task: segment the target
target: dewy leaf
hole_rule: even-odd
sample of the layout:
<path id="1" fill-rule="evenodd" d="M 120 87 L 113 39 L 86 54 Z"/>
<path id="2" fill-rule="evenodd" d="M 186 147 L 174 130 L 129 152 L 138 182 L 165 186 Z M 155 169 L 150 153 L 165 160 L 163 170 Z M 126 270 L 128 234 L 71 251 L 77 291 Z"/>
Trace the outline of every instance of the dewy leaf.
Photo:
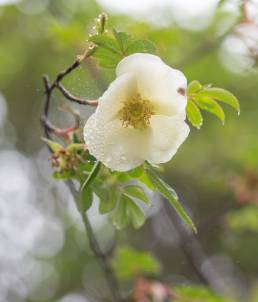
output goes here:
<path id="1" fill-rule="evenodd" d="M 200 95 L 211 97 L 217 100 L 225 103 L 229 105 L 235 109 L 239 114 L 240 112 L 240 107 L 238 99 L 230 92 L 226 90 L 225 89 L 212 87 L 213 88 L 204 88 Z"/>
<path id="2" fill-rule="evenodd" d="M 153 43 L 147 40 L 137 40 L 130 44 L 126 51 L 127 55 L 139 52 L 144 53 L 150 53 L 155 54 L 156 52 L 156 51 L 155 47 Z"/>
<path id="3" fill-rule="evenodd" d="M 186 109 L 187 117 L 191 124 L 195 127 L 199 129 L 202 125 L 203 121 L 202 115 L 199 109 L 194 103 L 192 100 L 188 100 Z"/>
<path id="4" fill-rule="evenodd" d="M 113 32 L 116 39 L 119 44 L 121 51 L 124 54 L 126 54 L 126 51 L 129 46 L 132 42 L 132 40 L 131 36 L 124 32 L 120 32 L 115 30 L 117 29 L 113 29 Z"/>
<path id="5" fill-rule="evenodd" d="M 195 80 L 191 81 L 193 82 L 190 82 L 187 88 L 187 94 L 190 95 L 193 93 L 197 93 L 196 92 L 201 90 L 203 86 L 201 85 L 199 81 Z"/>
<path id="6" fill-rule="evenodd" d="M 197 105 L 203 110 L 207 111 L 216 116 L 221 120 L 224 125 L 225 118 L 225 114 L 223 110 L 219 104 L 216 101 L 209 97 L 197 95 L 194 99 L 196 105 Z"/>
<path id="7" fill-rule="evenodd" d="M 197 233 L 197 230 L 193 222 L 181 205 L 178 201 L 178 198 L 176 192 L 166 183 L 158 176 L 152 168 L 148 165 L 146 171 L 149 177 L 152 181 L 156 188 L 170 203 L 176 211 L 178 214 L 185 222 L 187 224 L 192 228 L 195 233 Z"/>
<path id="8" fill-rule="evenodd" d="M 124 228 L 128 223 L 129 221 L 127 213 L 127 207 L 126 200 L 123 198 L 126 197 L 122 195 L 119 201 L 117 206 L 114 211 L 112 217 L 112 222 L 115 227 L 120 230 Z"/>
<path id="9" fill-rule="evenodd" d="M 90 41 L 99 46 L 107 49 L 114 53 L 121 54 L 120 51 L 118 43 L 115 39 L 111 37 L 104 34 L 100 35 L 95 35 L 90 37 L 89 40 Z"/>
<path id="10" fill-rule="evenodd" d="M 87 189 L 92 182 L 95 178 L 97 175 L 99 171 L 101 166 L 101 162 L 100 161 L 96 161 L 96 162 L 93 167 L 90 173 L 85 181 L 82 185 L 81 187 L 81 191 L 86 190 L 84 189 L 88 190 Z"/>
<path id="11" fill-rule="evenodd" d="M 123 190 L 125 195 L 136 198 L 142 201 L 148 205 L 149 207 L 151 204 L 151 203 L 149 199 L 146 195 L 145 192 L 142 187 L 135 185 L 130 185 L 123 188 Z"/>
<path id="12" fill-rule="evenodd" d="M 122 194 L 120 203 L 121 202 L 122 202 L 126 204 L 126 210 L 127 214 L 131 219 L 134 228 L 138 229 L 139 228 L 143 225 L 145 221 L 145 217 L 144 213 L 140 207 L 130 198 L 126 195 Z"/>
<path id="13" fill-rule="evenodd" d="M 100 66 L 110 68 L 115 68 L 117 64 L 121 59 L 121 55 L 119 55 L 105 48 L 99 47 L 98 46 L 92 55 L 92 56 L 97 59 Z"/>

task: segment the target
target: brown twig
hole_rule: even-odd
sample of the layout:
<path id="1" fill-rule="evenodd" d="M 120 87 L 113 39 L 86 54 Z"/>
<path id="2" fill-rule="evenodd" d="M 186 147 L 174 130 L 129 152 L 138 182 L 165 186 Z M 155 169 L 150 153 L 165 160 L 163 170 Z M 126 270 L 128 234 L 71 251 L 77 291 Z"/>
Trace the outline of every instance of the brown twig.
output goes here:
<path id="1" fill-rule="evenodd" d="M 58 82 L 56 85 L 56 87 L 63 95 L 67 99 L 73 102 L 77 103 L 81 105 L 85 105 L 96 106 L 98 105 L 98 101 L 96 100 L 87 100 L 74 96 L 67 90 L 66 90 L 62 84 Z"/>
<path id="2" fill-rule="evenodd" d="M 82 61 L 83 61 L 89 57 L 92 51 L 95 46 L 90 45 L 83 55 L 78 56 L 75 60 L 69 67 L 62 71 L 58 73 L 55 79 L 52 83 L 53 84 L 50 83 L 47 75 L 43 75 L 43 79 L 45 90 L 46 99 L 44 108 L 43 113 L 41 117 L 42 126 L 43 126 L 46 137 L 49 138 L 49 131 L 52 131 L 59 127 L 55 127 L 48 119 L 48 115 L 50 102 L 52 94 L 55 88 L 59 89 L 65 97 L 71 101 L 86 105 L 91 105 L 95 106 L 97 105 L 97 101 L 84 100 L 73 96 L 62 86 L 60 82 L 62 81 L 64 77 L 68 75 L 73 71 L 79 67 Z"/>
<path id="3" fill-rule="evenodd" d="M 74 102 L 85 105 L 90 105 L 97 106 L 97 100 L 85 100 L 75 97 L 63 87 L 60 83 L 64 77 L 68 75 L 78 67 L 82 61 L 88 57 L 88 50 L 82 56 L 78 56 L 76 60 L 66 69 L 57 74 L 56 78 L 51 84 L 49 81 L 48 76 L 44 75 L 43 79 L 45 90 L 45 102 L 41 119 L 41 123 L 46 137 L 51 139 L 51 133 L 59 134 L 65 132 L 66 134 L 68 130 L 75 129 L 73 127 L 62 129 L 59 128 L 50 122 L 48 117 L 51 98 L 54 89 L 58 89 L 65 97 L 67 99 Z M 117 279 L 113 270 L 108 261 L 108 255 L 103 252 L 100 247 L 94 233 L 90 222 L 87 215 L 84 211 L 79 211 L 83 221 L 88 238 L 91 249 L 103 270 L 107 283 L 111 292 L 112 296 L 114 302 L 119 302 L 123 301 L 120 291 Z M 76 198 L 79 193 L 77 191 L 73 182 L 71 181 L 67 181 L 66 184 L 69 188 L 74 198 L 74 202 L 76 203 Z"/>

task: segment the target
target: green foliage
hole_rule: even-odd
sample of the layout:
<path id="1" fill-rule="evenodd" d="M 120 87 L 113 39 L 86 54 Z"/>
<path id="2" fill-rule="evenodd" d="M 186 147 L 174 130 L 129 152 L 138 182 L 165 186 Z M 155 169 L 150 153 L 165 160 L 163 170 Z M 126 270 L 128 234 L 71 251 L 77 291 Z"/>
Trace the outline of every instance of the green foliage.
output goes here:
<path id="1" fill-rule="evenodd" d="M 141 207 L 140 202 L 144 203 L 150 207 L 151 203 L 142 187 L 136 184 L 131 185 L 131 181 L 136 179 L 143 174 L 143 167 L 139 167 L 134 169 L 129 173 L 113 172 L 106 168 L 102 170 L 103 174 L 98 172 L 97 178 L 91 180 L 91 184 L 86 186 L 92 188 L 93 192 L 99 197 L 99 212 L 102 214 L 110 213 L 113 225 L 118 229 L 123 229 L 131 222 L 134 228 L 139 228 L 145 223 L 145 215 Z"/>
<path id="2" fill-rule="evenodd" d="M 81 191 L 87 190 L 87 189 L 97 176 L 99 171 L 101 167 L 101 162 L 97 161 L 96 161 L 90 173 L 86 179 L 81 186 Z"/>
<path id="3" fill-rule="evenodd" d="M 117 229 L 121 229 L 127 226 L 128 222 L 131 221 L 133 226 L 137 229 L 143 225 L 145 221 L 145 216 L 142 210 L 138 204 L 131 198 L 127 195 L 125 194 L 121 194 L 118 204 L 116 208 L 112 214 L 112 221 L 114 225 Z"/>
<path id="4" fill-rule="evenodd" d="M 94 185 L 94 191 L 99 198 L 100 202 L 99 203 L 99 211 L 101 214 L 105 214 L 111 212 L 115 207 L 117 203 L 118 197 L 118 193 L 116 187 L 112 187 L 112 186 L 107 188 Z"/>
<path id="5" fill-rule="evenodd" d="M 203 121 L 203 118 L 201 113 L 198 107 L 194 102 L 190 101 L 188 101 L 186 111 L 187 117 L 191 124 L 195 127 L 199 129 L 202 125 Z"/>
<path id="6" fill-rule="evenodd" d="M 225 115 L 224 111 L 218 102 L 226 103 L 238 112 L 239 115 L 240 109 L 239 103 L 236 97 L 230 92 L 224 89 L 214 87 L 206 86 L 201 85 L 199 81 L 193 80 L 195 81 L 190 82 L 187 89 L 187 95 L 188 99 L 186 111 L 189 122 L 195 127 L 199 129 L 202 126 L 203 120 L 201 112 L 199 109 L 204 110 L 214 115 L 224 124 L 225 119 Z"/>
<path id="7" fill-rule="evenodd" d="M 86 189 L 88 190 L 83 190 L 79 196 L 77 201 L 78 203 L 79 209 L 84 212 L 85 211 L 86 211 L 91 207 L 93 200 L 93 193 L 91 188 Z"/>
<path id="8" fill-rule="evenodd" d="M 137 52 L 146 53 L 155 53 L 155 46 L 150 41 L 146 40 L 134 40 L 131 36 L 124 32 L 116 31 L 118 30 L 113 29 L 113 35 L 109 35 L 105 32 L 101 34 L 92 35 L 89 39 L 90 42 L 94 43 L 95 47 L 91 55 L 98 60 L 98 64 L 103 67 L 108 68 L 115 68 L 119 61 L 123 59 L 124 57 Z"/>
<path id="9" fill-rule="evenodd" d="M 256 205 L 249 205 L 247 206 L 242 208 L 238 210 L 231 212 L 230 213 L 226 215 L 226 221 L 228 226 L 233 230 L 239 232 L 249 231 L 257 233 L 258 231 L 258 206 Z"/>
<path id="10" fill-rule="evenodd" d="M 64 149 L 64 147 L 60 144 L 58 143 L 43 137 L 44 138 L 40 138 L 45 142 L 46 142 L 46 143 L 52 152 L 58 152 Z"/>
<path id="11" fill-rule="evenodd" d="M 87 156 L 87 161 L 80 164 L 76 167 L 71 166 L 70 170 L 59 171 L 55 171 L 53 175 L 57 179 L 67 180 L 77 178 L 81 184 L 81 192 L 78 198 L 79 208 L 84 211 L 88 210 L 92 204 L 94 192 L 99 197 L 99 213 L 104 214 L 111 213 L 111 220 L 114 226 L 118 229 L 123 229 L 131 222 L 134 228 L 138 229 L 145 223 L 145 215 L 141 205 L 143 203 L 150 207 L 152 203 L 146 194 L 143 185 L 152 190 L 156 190 L 162 194 L 170 203 L 174 208 L 182 219 L 196 232 L 196 229 L 192 221 L 178 201 L 175 191 L 158 176 L 149 165 L 138 167 L 132 170 L 127 173 L 115 172 L 103 167 L 101 172 L 101 162 L 90 160 Z M 65 150 L 76 152 L 81 150 L 82 144 L 74 143 L 68 146 Z M 80 173 L 78 178 L 78 172 Z"/>
<path id="12" fill-rule="evenodd" d="M 125 247 L 117 249 L 116 256 L 113 261 L 113 266 L 117 275 L 120 279 L 127 280 L 132 279 L 138 275 L 150 274 L 155 275 L 161 271 L 161 267 L 159 263 L 156 259 L 151 253 L 142 251 L 140 252 L 133 249 L 129 247 Z"/>
<path id="13" fill-rule="evenodd" d="M 124 188 L 124 195 L 125 195 L 136 198 L 142 201 L 148 205 L 149 207 L 151 204 L 148 198 L 145 193 L 144 189 L 143 188 L 136 185 L 130 185 L 125 187 Z"/>
<path id="14" fill-rule="evenodd" d="M 112 222 L 115 227 L 120 230 L 127 226 L 129 220 L 127 208 L 127 200 L 125 195 L 122 195 L 118 201 L 118 203 L 115 209 L 112 214 Z"/>
<path id="15" fill-rule="evenodd" d="M 146 171 L 149 177 L 156 189 L 158 191 L 167 199 L 176 211 L 181 218 L 182 218 L 184 222 L 192 228 L 195 233 L 197 233 L 197 230 L 193 222 L 189 216 L 185 211 L 181 205 L 178 200 L 178 197 L 176 193 L 173 188 L 172 188 L 159 177 L 152 168 L 151 168 L 149 164 L 146 170 Z"/>
<path id="16" fill-rule="evenodd" d="M 218 59 L 219 43 L 217 39 L 218 29 L 225 30 L 224 25 L 229 20 L 223 17 L 218 25 L 213 17 L 209 29 L 195 33 L 181 29 L 173 22 L 167 26 L 151 26 L 142 20 L 138 22 L 125 16 L 110 15 L 110 23 L 117 27 L 130 28 L 132 34 L 137 37 L 147 37 L 157 44 L 159 55 L 172 66 L 182 66 L 189 77 L 199 79 L 203 82 L 220 83 L 221 87 L 234 86 L 234 90 L 243 101 L 244 113 L 240 120 L 230 119 L 230 127 L 205 127 L 200 135 L 186 144 L 172 163 L 171 170 L 167 175 L 168 182 L 173 184 L 173 179 L 185 189 L 192 197 L 190 206 L 200 213 L 199 219 L 203 222 L 214 214 L 219 220 L 233 203 L 225 193 L 227 172 L 234 173 L 240 167 L 257 168 L 258 160 L 257 134 L 258 130 L 257 116 L 258 112 L 257 99 L 258 89 L 256 72 L 235 75 L 224 68 Z M 99 11 L 99 6 L 93 1 L 70 1 L 63 0 L 59 1 L 50 1 L 45 10 L 35 15 L 23 13 L 21 9 L 11 5 L 0 7 L 0 22 L 2 30 L 0 37 L 0 79 L 1 93 L 6 97 L 10 118 L 1 130 L 1 141 L 3 149 L 11 147 L 12 151 L 16 148 L 34 162 L 35 156 L 42 147 L 38 138 L 39 134 L 38 123 L 39 107 L 42 102 L 40 79 L 43 73 L 49 73 L 51 78 L 59 71 L 64 69 L 73 60 L 75 53 L 80 53 L 85 45 L 85 29 L 91 27 L 93 19 Z M 51 265 L 56 273 L 52 287 L 52 279 L 47 283 L 51 285 L 50 290 L 40 284 L 33 297 L 23 299 L 35 302 L 40 297 L 46 301 L 57 301 L 69 292 L 80 290 L 82 277 L 91 283 L 93 276 L 100 289 L 103 283 L 103 277 L 86 246 L 81 248 L 86 236 L 72 227 L 66 228 L 66 221 L 62 221 L 65 226 L 65 241 L 62 250 L 53 257 L 47 257 L 42 263 L 43 267 Z M 245 236 L 240 236 L 238 240 L 227 240 L 231 249 L 225 251 L 225 247 L 217 237 L 225 234 L 223 228 L 214 228 L 202 228 L 201 239 L 208 251 L 226 253 L 226 257 L 233 257 L 233 263 L 240 268 L 244 287 L 248 286 L 250 280 L 256 278 L 258 270 L 256 263 L 257 241 L 254 235 L 250 238 L 252 244 L 246 245 Z M 100 94 L 86 64 L 72 75 L 64 84 L 71 88 L 74 95 L 94 97 Z M 159 254 L 163 256 L 164 266 L 170 267 L 177 276 L 184 274 L 183 267 L 178 265 L 178 257 L 167 257 L 167 245 L 158 245 Z M 144 172 L 141 176 L 133 176 L 152 190 L 154 186 Z M 80 165 L 85 179 L 93 164 L 93 159 L 86 155 L 90 162 Z M 46 183 L 38 179 L 33 180 L 32 186 L 40 185 L 41 198 L 45 197 Z M 56 21 L 63 33 L 53 35 L 50 30 L 52 20 Z M 73 171 L 56 173 L 58 178 L 69 179 L 76 177 Z M 145 246 L 144 232 L 137 233 L 137 245 Z M 195 277 L 189 265 L 185 277 L 192 281 Z M 56 283 L 56 276 L 58 276 L 58 289 L 54 295 L 53 289 Z M 250 302 L 257 302 L 258 293 L 256 292 Z M 106 71 L 103 76 L 111 77 L 113 72 Z M 15 290 L 15 286 L 10 286 L 10 300 L 13 295 L 11 291 Z M 211 141 L 210 137 L 220 137 L 215 142 Z M 56 207 L 56 215 L 60 215 L 60 207 Z M 99 229 L 98 235 L 105 233 L 105 229 Z M 154 241 L 159 242 L 159 238 L 153 234 Z M 244 253 L 249 262 L 242 261 Z M 90 186 L 95 189 L 96 179 Z M 232 14 L 227 9 L 227 13 L 232 20 Z M 169 278 L 169 272 L 165 273 L 164 278 Z M 178 250 L 171 248 L 172 255 Z M 50 201 L 58 198 L 56 193 Z M 6 144 L 6 135 L 11 139 Z M 106 179 L 114 179 L 110 174 Z M 105 170 L 101 169 L 100 178 Z M 110 191 L 108 184 L 105 191 Z M 102 296 L 108 292 L 103 290 Z M 60 42 L 64 48 L 60 49 Z M 192 56 L 193 49 L 196 55 Z M 214 189 L 214 176 L 216 185 Z M 216 38 L 212 33 L 216 33 Z M 36 60 L 37 64 L 32 63 Z"/>
<path id="17" fill-rule="evenodd" d="M 225 299 L 214 294 L 212 291 L 205 287 L 201 286 L 192 286 L 185 285 L 181 286 L 178 286 L 172 289 L 172 292 L 174 292 L 176 296 L 175 300 L 172 301 L 176 302 L 192 301 L 205 302 L 228 302 Z"/>
<path id="18" fill-rule="evenodd" d="M 225 116 L 225 114 L 223 110 L 219 104 L 213 99 L 209 97 L 201 95 L 199 95 L 199 96 L 195 98 L 195 104 L 201 109 L 207 111 L 216 116 L 220 119 L 223 124 L 224 124 Z"/>

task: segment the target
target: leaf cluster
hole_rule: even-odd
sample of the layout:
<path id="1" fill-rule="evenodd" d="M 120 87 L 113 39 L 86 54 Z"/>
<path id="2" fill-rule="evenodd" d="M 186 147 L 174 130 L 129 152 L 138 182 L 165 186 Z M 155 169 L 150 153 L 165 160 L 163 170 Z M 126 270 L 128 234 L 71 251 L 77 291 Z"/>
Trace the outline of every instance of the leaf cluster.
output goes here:
<path id="1" fill-rule="evenodd" d="M 240 106 L 238 101 L 236 97 L 230 92 L 224 89 L 215 87 L 211 87 L 211 85 L 202 85 L 199 81 L 193 80 L 195 81 L 190 82 L 187 88 L 187 97 L 188 99 L 186 111 L 188 120 L 192 125 L 198 129 L 203 125 L 203 119 L 201 110 L 207 111 L 215 116 L 224 124 L 225 118 L 225 114 L 223 109 L 219 103 L 224 103 L 230 106 L 237 111 L 238 115 L 240 112 Z"/>
<path id="2" fill-rule="evenodd" d="M 153 43 L 147 40 L 140 39 L 140 40 L 133 39 L 130 35 L 124 32 L 114 29 L 111 36 L 106 30 L 101 34 L 97 34 L 90 36 L 89 41 L 94 44 L 95 47 L 92 48 L 91 56 L 95 58 L 100 66 L 106 68 L 115 68 L 119 62 L 125 57 L 131 54 L 136 53 L 155 53 L 155 47 Z"/>
<path id="3" fill-rule="evenodd" d="M 116 274 L 120 279 L 127 280 L 133 280 L 136 276 L 143 275 L 156 275 L 160 273 L 161 267 L 159 262 L 150 252 L 142 251 L 137 251 L 129 247 L 121 247 L 116 251 L 116 255 L 113 261 L 113 266 L 115 270 Z"/>

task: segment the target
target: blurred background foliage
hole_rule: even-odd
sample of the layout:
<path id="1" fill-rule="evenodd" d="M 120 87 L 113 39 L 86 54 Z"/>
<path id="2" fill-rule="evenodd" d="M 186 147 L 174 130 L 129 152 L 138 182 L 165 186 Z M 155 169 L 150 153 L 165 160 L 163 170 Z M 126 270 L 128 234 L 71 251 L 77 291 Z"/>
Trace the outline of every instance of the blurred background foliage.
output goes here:
<path id="1" fill-rule="evenodd" d="M 204 113 L 204 124 L 201 130 L 192 129 L 190 136 L 170 163 L 164 166 L 165 179 L 176 189 L 184 205 L 193 218 L 199 231 L 195 239 L 189 234 L 180 234 L 159 197 L 149 191 L 155 202 L 152 209 L 146 210 L 149 217 L 146 224 L 138 231 L 129 228 L 117 234 L 105 215 L 99 215 L 95 205 L 89 214 L 103 249 L 112 248 L 114 240 L 119 247 L 112 252 L 112 262 L 119 276 L 124 293 L 129 293 L 139 276 L 154 278 L 171 287 L 175 301 L 240 301 L 258 302 L 258 168 L 258 104 L 258 77 L 256 68 L 257 56 L 247 51 L 243 39 L 239 42 L 233 32 L 242 17 L 242 1 L 179 1 L 141 2 L 133 1 L 123 4 L 115 0 L 40 0 L 6 1 L 0 0 L 0 223 L 0 301 L 16 302 L 23 301 L 68 302 L 109 301 L 109 292 L 99 266 L 90 251 L 80 219 L 75 210 L 69 193 L 62 183 L 52 180 L 47 150 L 40 138 L 42 134 L 39 121 L 43 102 L 42 74 L 47 73 L 52 78 L 71 63 L 76 55 L 83 52 L 89 32 L 97 15 L 105 9 L 109 14 L 109 27 L 129 32 L 136 38 L 150 39 L 156 46 L 158 55 L 167 63 L 182 70 L 190 81 L 197 80 L 230 90 L 239 98 L 242 112 L 239 118 L 232 110 L 228 110 L 224 127 L 214 117 Z M 114 77 L 114 71 L 97 68 L 93 61 L 89 61 L 63 81 L 72 93 L 82 97 L 95 98 L 99 96 Z M 57 93 L 51 115 L 62 127 L 72 122 L 67 115 L 56 110 L 65 101 Z M 258 2 L 250 1 L 250 17 L 255 23 L 258 18 Z M 92 110 L 73 105 L 80 110 L 84 122 Z M 258 32 L 252 32 L 252 49 L 258 46 Z M 199 256 L 193 255 L 197 243 L 200 252 Z M 184 240 L 189 243 L 188 248 L 183 244 Z"/>

